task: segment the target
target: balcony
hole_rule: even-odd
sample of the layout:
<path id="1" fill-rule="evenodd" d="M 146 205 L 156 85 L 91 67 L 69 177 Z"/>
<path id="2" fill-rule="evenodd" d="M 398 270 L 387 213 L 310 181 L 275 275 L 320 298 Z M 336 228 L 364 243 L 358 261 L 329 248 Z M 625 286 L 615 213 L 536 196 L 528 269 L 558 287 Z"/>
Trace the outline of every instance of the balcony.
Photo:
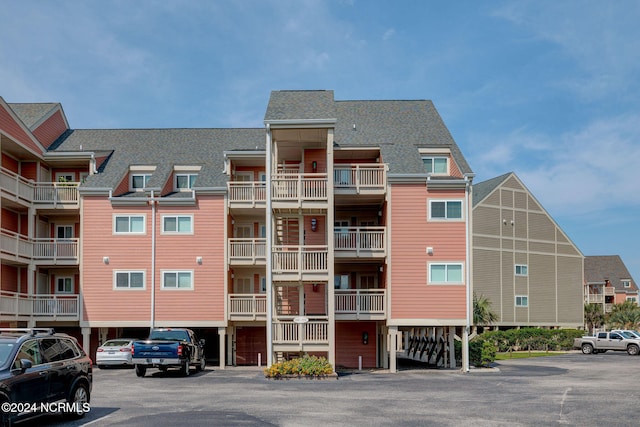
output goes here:
<path id="1" fill-rule="evenodd" d="M 266 265 L 266 238 L 232 238 L 228 240 L 228 263 L 231 265 Z"/>
<path id="2" fill-rule="evenodd" d="M 274 175 L 271 181 L 272 183 L 271 195 L 274 208 L 326 208 L 328 199 L 327 192 L 327 174 L 321 173 L 312 173 L 306 174 L 292 173 Z"/>
<path id="3" fill-rule="evenodd" d="M 7 230 L 0 230 L 1 251 L 3 258 L 10 259 L 26 263 L 32 261 L 39 265 L 79 265 L 78 249 L 79 245 L 79 239 L 36 238 L 31 239 L 14 232 Z"/>
<path id="4" fill-rule="evenodd" d="M 229 207 L 234 209 L 264 207 L 266 200 L 266 182 L 258 181 L 251 182 L 241 181 L 227 182 L 229 198 Z"/>
<path id="5" fill-rule="evenodd" d="M 46 320 L 79 321 L 79 295 L 56 295 L 44 294 L 36 295 L 4 291 L 0 291 L 0 317 L 4 320 L 23 320 L 29 318 L 37 320 Z"/>
<path id="6" fill-rule="evenodd" d="M 334 229 L 334 249 L 336 258 L 384 258 L 386 254 L 386 227 L 343 227 Z"/>
<path id="7" fill-rule="evenodd" d="M 34 204 L 37 208 L 54 209 L 63 209 L 68 208 L 75 209 L 79 209 L 79 193 L 78 191 L 79 183 L 75 182 L 66 182 L 62 183 L 54 182 L 46 182 L 38 183 L 27 179 L 5 168 L 0 168 L 0 186 L 4 197 L 16 202 L 20 202 L 24 204 Z"/>
<path id="8" fill-rule="evenodd" d="M 386 317 L 386 289 L 349 289 L 347 290 L 335 290 L 335 309 L 336 319 L 341 320 L 384 320 Z"/>
<path id="9" fill-rule="evenodd" d="M 229 320 L 240 321 L 245 321 L 266 320 L 267 306 L 266 294 L 229 294 L 228 305 Z"/>
<path id="10" fill-rule="evenodd" d="M 387 166 L 384 164 L 355 164 L 351 165 L 337 164 L 334 167 L 333 179 L 334 185 L 334 192 L 337 194 L 386 194 L 386 174 Z"/>
<path id="11" fill-rule="evenodd" d="M 310 245 L 302 246 L 288 245 L 274 247 L 272 253 L 272 269 L 274 281 L 288 281 L 292 280 L 297 281 L 303 280 L 308 281 L 328 281 L 328 246 L 314 246 Z"/>
<path id="12" fill-rule="evenodd" d="M 273 344 L 278 346 L 276 351 L 294 351 L 303 350 L 306 346 L 308 350 L 320 346 L 326 346 L 329 344 L 328 335 L 328 320 L 325 318 L 311 318 L 303 323 L 298 323 L 288 319 L 284 319 L 278 320 L 273 323 Z"/>

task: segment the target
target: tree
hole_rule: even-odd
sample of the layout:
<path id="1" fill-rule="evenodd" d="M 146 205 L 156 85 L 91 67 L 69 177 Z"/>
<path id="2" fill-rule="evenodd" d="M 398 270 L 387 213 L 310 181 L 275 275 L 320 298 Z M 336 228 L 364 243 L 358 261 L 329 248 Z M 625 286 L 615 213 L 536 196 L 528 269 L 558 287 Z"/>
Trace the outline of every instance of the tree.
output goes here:
<path id="1" fill-rule="evenodd" d="M 600 304 L 587 303 L 584 307 L 584 318 L 589 334 L 593 334 L 594 328 L 600 328 L 604 323 L 604 314 L 602 310 L 602 305 Z"/>
<path id="2" fill-rule="evenodd" d="M 640 324 L 640 307 L 634 302 L 630 301 L 626 301 L 623 303 L 613 305 L 612 310 L 607 317 L 607 323 L 610 327 L 618 329 L 627 329 L 636 330 Z"/>
<path id="3" fill-rule="evenodd" d="M 477 331 L 477 326 L 487 326 L 492 324 L 498 320 L 499 318 L 498 314 L 492 309 L 490 300 L 481 294 L 478 296 L 474 291 L 473 298 L 473 330 L 472 335 L 475 335 Z"/>

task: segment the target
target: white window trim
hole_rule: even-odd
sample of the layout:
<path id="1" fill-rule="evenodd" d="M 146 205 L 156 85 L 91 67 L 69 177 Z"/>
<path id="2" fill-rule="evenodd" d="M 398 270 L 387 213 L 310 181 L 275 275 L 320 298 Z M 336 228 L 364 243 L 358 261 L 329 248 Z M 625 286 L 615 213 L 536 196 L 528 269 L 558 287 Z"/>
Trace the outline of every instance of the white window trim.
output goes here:
<path id="1" fill-rule="evenodd" d="M 129 187 L 130 191 L 143 191 L 147 188 L 146 184 L 147 182 L 147 178 L 144 179 L 145 183 L 145 185 L 141 188 L 134 188 L 133 183 L 133 178 L 137 176 L 140 176 L 151 178 L 152 174 L 151 172 L 144 172 L 142 171 L 138 172 L 134 172 L 132 171 L 129 175 Z"/>
<path id="2" fill-rule="evenodd" d="M 60 178 L 62 177 L 66 180 L 61 182 L 76 182 L 75 176 L 76 176 L 75 172 L 56 172 L 55 175 L 55 182 L 60 182 Z M 72 179 L 67 179 L 69 177 Z"/>
<path id="3" fill-rule="evenodd" d="M 528 265 L 526 264 L 515 264 L 514 269 L 514 275 L 516 276 L 523 277 L 527 277 L 528 275 Z M 522 272 L 522 268 L 523 266 L 526 270 L 526 274 L 523 274 Z M 517 271 L 517 270 L 519 266 L 521 271 L 519 274 Z"/>
<path id="4" fill-rule="evenodd" d="M 194 235 L 194 218 L 193 214 L 167 214 L 161 216 L 161 234 L 172 235 Z M 190 218 L 191 224 L 191 229 L 189 232 L 173 231 L 165 231 L 165 218 L 176 218 L 176 222 L 179 217 L 186 217 Z"/>
<path id="5" fill-rule="evenodd" d="M 465 222 L 465 203 L 464 199 L 428 199 L 427 201 L 428 221 L 439 222 Z M 461 218 L 432 218 L 432 210 L 431 206 L 433 202 L 446 202 L 444 203 L 453 202 L 461 202 Z M 445 207 L 445 213 L 446 211 L 446 205 Z"/>
<path id="6" fill-rule="evenodd" d="M 192 176 L 197 178 L 198 174 L 199 173 L 190 172 L 186 172 L 182 171 L 184 172 L 175 172 L 174 175 L 174 191 L 183 192 L 189 192 L 193 191 L 192 189 L 191 182 L 191 178 Z M 186 188 L 179 188 L 178 185 L 178 177 L 180 176 L 187 176 L 189 181 L 189 186 Z"/>
<path id="7" fill-rule="evenodd" d="M 146 215 L 137 213 L 135 214 L 126 214 L 113 214 L 112 219 L 112 235 L 146 235 Z M 120 232 L 116 231 L 116 219 L 119 217 L 142 217 L 143 221 L 143 232 L 134 232 L 130 231 L 126 232 Z"/>
<path id="8" fill-rule="evenodd" d="M 527 308 L 529 307 L 528 302 L 528 295 L 515 295 L 514 298 L 514 303 L 515 307 L 520 308 Z M 517 302 L 518 298 L 526 298 L 527 303 L 525 305 L 520 304 L 519 306 Z"/>
<path id="9" fill-rule="evenodd" d="M 63 294 L 67 295 L 76 293 L 75 292 L 75 286 L 74 277 L 72 276 L 56 276 L 55 281 L 55 294 Z M 62 279 L 63 280 L 69 279 L 71 283 L 71 290 L 69 291 L 59 291 L 58 288 L 58 281 Z"/>
<path id="10" fill-rule="evenodd" d="M 69 239 L 73 239 L 75 236 L 75 224 L 67 223 L 56 223 L 55 226 L 55 236 L 53 236 L 57 239 L 62 239 L 64 240 Z M 60 228 L 66 229 L 69 228 L 71 229 L 71 235 L 70 237 L 60 238 L 58 236 L 58 232 Z"/>
<path id="11" fill-rule="evenodd" d="M 142 291 L 146 290 L 146 270 L 113 270 L 113 290 L 124 291 Z M 117 287 L 117 273 L 142 273 L 143 277 L 143 287 L 131 287 L 129 279 L 129 287 Z"/>
<path id="12" fill-rule="evenodd" d="M 421 159 L 424 164 L 424 159 L 432 159 L 432 161 L 435 159 L 445 159 L 446 161 L 446 172 L 442 173 L 432 172 L 428 172 L 430 175 L 435 176 L 450 176 L 450 166 L 451 160 L 449 155 L 447 154 L 422 154 Z"/>
<path id="13" fill-rule="evenodd" d="M 427 284 L 430 285 L 460 286 L 465 286 L 465 279 L 466 275 L 465 270 L 466 267 L 464 262 L 448 261 L 437 261 L 432 262 L 427 262 Z M 461 266 L 461 272 L 462 282 L 436 282 L 432 281 L 431 274 L 431 267 L 436 265 L 457 265 Z"/>
<path id="14" fill-rule="evenodd" d="M 161 270 L 160 274 L 161 280 L 161 290 L 166 291 L 193 291 L 195 288 L 195 283 L 194 270 Z M 191 287 L 187 288 L 174 287 L 165 287 L 165 273 L 173 273 L 177 274 L 182 273 L 189 273 L 191 276 Z"/>
<path id="15" fill-rule="evenodd" d="M 624 288 L 630 288 L 631 286 L 631 281 L 629 280 L 624 279 L 620 281 L 622 282 Z"/>

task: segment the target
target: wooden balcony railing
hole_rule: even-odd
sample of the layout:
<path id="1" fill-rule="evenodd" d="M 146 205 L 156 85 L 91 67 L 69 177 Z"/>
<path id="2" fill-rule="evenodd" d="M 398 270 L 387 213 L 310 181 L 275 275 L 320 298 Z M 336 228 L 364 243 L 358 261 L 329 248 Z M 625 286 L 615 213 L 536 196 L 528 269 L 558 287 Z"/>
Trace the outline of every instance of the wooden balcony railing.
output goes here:
<path id="1" fill-rule="evenodd" d="M 255 320 L 258 318 L 266 318 L 267 309 L 266 294 L 230 294 L 228 310 L 230 319 L 235 320 Z"/>
<path id="2" fill-rule="evenodd" d="M 336 252 L 351 252 L 358 256 L 363 256 L 375 254 L 385 255 L 386 227 L 341 227 L 334 229 L 334 248 Z"/>
<path id="3" fill-rule="evenodd" d="M 385 289 L 350 289 L 346 290 L 335 290 L 335 314 L 354 314 L 356 318 L 360 315 L 370 315 L 372 314 L 385 315 L 385 303 L 386 293 Z"/>
<path id="4" fill-rule="evenodd" d="M 266 238 L 232 238 L 228 240 L 228 248 L 229 264 L 257 265 L 266 263 Z"/>
<path id="5" fill-rule="evenodd" d="M 308 245 L 302 246 L 289 245 L 285 246 L 279 246 L 273 247 L 272 254 L 272 270 L 276 273 L 297 273 L 301 274 L 308 273 L 328 273 L 328 246 L 322 246 Z"/>
<path id="6" fill-rule="evenodd" d="M 304 323 L 297 323 L 292 320 L 279 320 L 273 323 L 273 344 L 297 344 L 301 345 L 308 344 L 328 344 L 328 321 L 325 319 L 314 318 Z"/>
<path id="7" fill-rule="evenodd" d="M 313 201 L 327 201 L 327 173 L 303 174 L 289 173 L 287 174 L 280 174 L 274 175 L 271 181 L 272 183 L 272 200 L 276 202 L 295 202 L 299 203 Z"/>
<path id="8" fill-rule="evenodd" d="M 77 207 L 79 202 L 78 182 L 36 182 L 27 179 L 5 168 L 0 168 L 0 184 L 2 191 L 12 196 L 18 200 L 28 203 L 32 203 L 36 205 L 52 205 L 56 207 L 70 206 Z"/>
<path id="9" fill-rule="evenodd" d="M 340 164 L 334 166 L 333 180 L 335 189 L 355 189 L 358 194 L 362 190 L 386 190 L 386 170 L 387 168 L 385 164 L 360 164 L 346 165 Z"/>
<path id="10" fill-rule="evenodd" d="M 259 181 L 251 182 L 244 182 L 241 181 L 237 182 L 228 182 L 229 202 L 231 205 L 236 204 L 255 206 L 257 203 L 266 201 L 266 182 Z"/>
<path id="11" fill-rule="evenodd" d="M 79 295 L 73 295 L 35 294 L 29 294 L 4 291 L 0 291 L 0 316 L 5 317 L 16 317 L 51 318 L 61 320 L 79 320 Z"/>
<path id="12" fill-rule="evenodd" d="M 79 239 L 75 238 L 71 239 L 43 238 L 39 238 L 31 239 L 14 232 L 4 229 L 0 231 L 1 251 L 5 254 L 12 256 L 35 261 L 42 264 L 50 263 L 53 264 L 65 263 L 63 264 L 75 264 L 79 262 L 78 247 L 79 249 Z"/>

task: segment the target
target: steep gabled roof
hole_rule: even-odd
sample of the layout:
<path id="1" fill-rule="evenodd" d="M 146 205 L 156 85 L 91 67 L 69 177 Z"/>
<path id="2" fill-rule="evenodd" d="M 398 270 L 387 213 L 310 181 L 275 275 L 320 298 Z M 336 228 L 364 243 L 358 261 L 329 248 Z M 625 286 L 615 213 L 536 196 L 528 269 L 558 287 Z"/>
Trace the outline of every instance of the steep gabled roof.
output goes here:
<path id="1" fill-rule="evenodd" d="M 474 207 L 478 204 L 483 200 L 495 190 L 505 181 L 512 175 L 516 175 L 512 172 L 507 173 L 499 176 L 482 182 L 473 184 L 473 199 L 472 203 Z"/>
<path id="2" fill-rule="evenodd" d="M 638 288 L 636 283 L 630 274 L 626 266 L 619 255 L 609 255 L 605 256 L 586 256 L 584 262 L 584 279 L 586 283 L 603 283 L 607 280 L 620 292 L 637 292 Z M 622 280 L 630 280 L 631 284 L 631 288 L 625 288 L 622 283 Z"/>
<path id="3" fill-rule="evenodd" d="M 60 107 L 60 103 L 8 103 L 8 104 L 14 112 L 29 129 L 33 131 L 35 126 L 40 123 L 42 119 L 49 115 L 52 111 Z"/>

